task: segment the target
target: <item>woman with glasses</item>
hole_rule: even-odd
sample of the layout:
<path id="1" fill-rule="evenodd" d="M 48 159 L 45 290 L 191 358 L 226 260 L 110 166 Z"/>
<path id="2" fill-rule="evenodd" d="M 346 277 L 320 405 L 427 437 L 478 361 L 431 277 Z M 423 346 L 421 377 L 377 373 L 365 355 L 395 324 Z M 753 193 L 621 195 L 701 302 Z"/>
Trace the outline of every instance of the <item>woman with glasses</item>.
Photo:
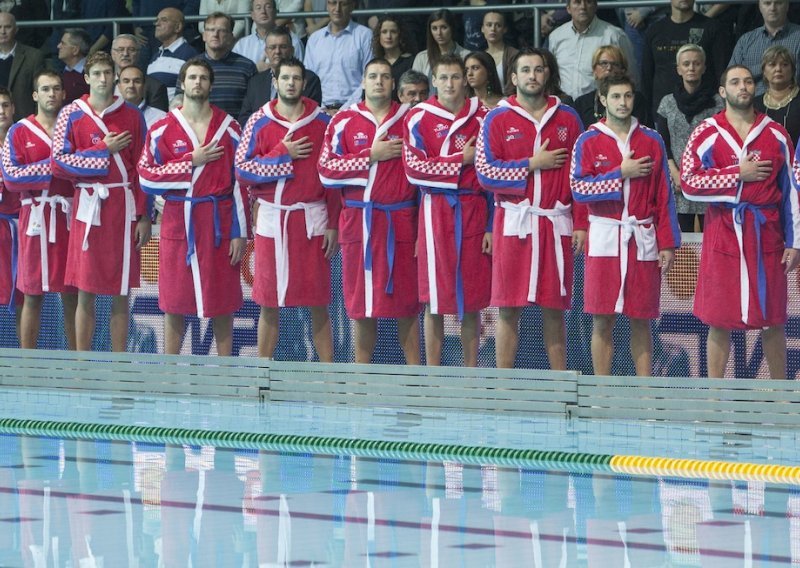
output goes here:
<path id="1" fill-rule="evenodd" d="M 592 67 L 594 79 L 598 82 L 609 75 L 626 75 L 628 71 L 628 63 L 625 54 L 619 47 L 612 45 L 606 45 L 598 48 L 594 53 L 592 59 Z M 578 112 L 585 128 L 605 117 L 605 108 L 600 102 L 597 89 L 578 97 L 574 102 L 573 108 Z M 648 104 L 641 92 L 636 90 L 634 100 L 633 116 L 641 123 L 647 126 L 652 126 L 648 110 Z"/>
<path id="2" fill-rule="evenodd" d="M 783 125 L 789 134 L 793 143 L 797 144 L 800 133 L 800 90 L 795 79 L 796 62 L 793 54 L 785 47 L 781 45 L 774 45 L 765 50 L 762 59 L 762 75 L 767 89 L 762 97 L 756 97 L 753 104 L 758 111 L 766 113 L 770 118 Z"/>

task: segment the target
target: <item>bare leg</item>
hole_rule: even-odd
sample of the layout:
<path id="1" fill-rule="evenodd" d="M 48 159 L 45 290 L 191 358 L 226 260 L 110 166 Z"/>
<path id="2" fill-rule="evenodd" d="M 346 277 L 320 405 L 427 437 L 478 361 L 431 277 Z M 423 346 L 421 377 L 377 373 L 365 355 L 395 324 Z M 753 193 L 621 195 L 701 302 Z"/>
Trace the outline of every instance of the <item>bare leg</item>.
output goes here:
<path id="1" fill-rule="evenodd" d="M 592 343 L 591 347 L 592 359 L 595 375 L 610 375 L 613 356 L 613 331 L 616 315 L 593 315 L 593 322 Z"/>
<path id="2" fill-rule="evenodd" d="M 771 379 L 787 379 L 786 364 L 787 358 L 785 328 L 781 325 L 777 325 L 762 330 L 762 344 Z"/>
<path id="3" fill-rule="evenodd" d="M 437 366 L 441 365 L 441 356 L 444 331 L 443 316 L 438 314 L 432 314 L 430 311 L 430 305 L 426 305 L 424 319 L 425 345 L 426 361 L 428 365 Z"/>
<path id="4" fill-rule="evenodd" d="M 564 313 L 562 310 L 542 308 L 543 328 L 543 341 L 547 352 L 551 370 L 566 370 L 566 328 L 564 320 Z"/>
<path id="5" fill-rule="evenodd" d="M 478 359 L 479 337 L 479 329 L 480 321 L 479 312 L 464 313 L 461 325 L 461 338 L 464 361 L 464 366 L 469 367 L 476 367 Z"/>
<path id="6" fill-rule="evenodd" d="M 232 354 L 233 332 L 233 313 L 212 318 L 212 326 L 217 347 L 217 354 L 220 356 L 229 356 Z"/>
<path id="7" fill-rule="evenodd" d="M 165 354 L 171 354 L 176 355 L 180 353 L 181 346 L 183 342 L 185 330 L 185 316 L 181 314 L 171 314 L 167 313 L 165 316 Z"/>
<path id="8" fill-rule="evenodd" d="M 95 294 L 83 291 L 78 291 L 78 302 L 76 312 L 76 346 L 78 351 L 90 351 L 92 348 L 92 341 L 96 325 L 95 308 Z"/>
<path id="9" fill-rule="evenodd" d="M 420 365 L 420 344 L 419 321 L 418 317 L 411 317 L 409 318 L 400 318 L 397 320 L 398 330 L 398 339 L 405 356 L 406 364 L 411 365 Z"/>
<path id="10" fill-rule="evenodd" d="M 76 350 L 76 312 L 78 301 L 78 293 L 61 293 L 61 298 L 63 313 L 64 330 L 68 348 L 70 350 Z"/>
<path id="11" fill-rule="evenodd" d="M 513 368 L 518 348 L 519 334 L 519 322 L 522 309 L 514 307 L 500 307 L 497 321 L 495 346 L 496 352 L 496 364 L 497 368 Z"/>
<path id="12" fill-rule="evenodd" d="M 630 348 L 637 376 L 652 376 L 652 362 L 653 352 L 651 320 L 647 319 L 638 319 L 630 318 Z"/>
<path id="13" fill-rule="evenodd" d="M 17 312 L 21 314 L 19 329 L 19 335 L 20 347 L 26 349 L 36 349 L 40 330 L 41 313 L 44 295 L 33 295 L 25 294 L 22 308 Z"/>
<path id="14" fill-rule="evenodd" d="M 128 295 L 124 296 L 113 296 L 112 301 L 110 329 L 111 329 L 112 350 L 116 352 L 125 352 L 127 348 L 129 321 L 130 316 L 128 302 Z"/>
<path id="15" fill-rule="evenodd" d="M 354 321 L 355 327 L 355 363 L 370 363 L 375 348 L 377 336 L 377 320 L 374 318 L 365 318 Z"/>
<path id="16" fill-rule="evenodd" d="M 261 307 L 258 329 L 258 353 L 259 357 L 272 358 L 278 341 L 279 321 L 279 308 L 263 307 Z"/>
<path id="17" fill-rule="evenodd" d="M 707 356 L 708 378 L 723 378 L 728 361 L 730 350 L 730 331 L 725 329 L 714 327 L 710 327 L 707 339 Z"/>
<path id="18" fill-rule="evenodd" d="M 320 362 L 333 362 L 334 356 L 331 324 L 328 306 L 313 306 L 310 308 L 312 323 L 312 340 L 317 352 Z"/>

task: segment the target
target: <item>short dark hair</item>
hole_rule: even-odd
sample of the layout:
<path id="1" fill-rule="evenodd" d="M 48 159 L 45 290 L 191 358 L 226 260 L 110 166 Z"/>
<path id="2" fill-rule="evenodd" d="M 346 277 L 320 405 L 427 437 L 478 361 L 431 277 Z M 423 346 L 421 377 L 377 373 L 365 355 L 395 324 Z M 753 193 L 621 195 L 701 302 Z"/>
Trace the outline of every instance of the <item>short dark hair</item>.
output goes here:
<path id="1" fill-rule="evenodd" d="M 287 26 L 282 25 L 274 28 L 269 31 L 265 36 L 284 36 L 289 39 L 289 43 L 293 46 L 291 32 Z"/>
<path id="2" fill-rule="evenodd" d="M 224 19 L 228 22 L 229 30 L 232 34 L 234 27 L 234 20 L 230 15 L 220 11 L 216 11 L 209 14 L 204 21 L 204 24 L 207 25 L 210 21 L 218 19 Z"/>
<path id="3" fill-rule="evenodd" d="M 392 66 L 387 60 L 381 57 L 374 57 L 369 61 L 368 61 L 364 68 L 364 73 L 366 76 L 366 71 L 370 66 L 375 65 L 381 65 L 389 67 L 390 71 Z"/>
<path id="4" fill-rule="evenodd" d="M 128 69 L 134 69 L 138 70 L 141 74 L 143 79 L 146 77 L 146 73 L 144 71 L 140 66 L 135 64 L 131 64 L 124 67 L 120 69 L 118 76 L 119 76 L 125 71 Z"/>
<path id="5" fill-rule="evenodd" d="M 458 66 L 464 75 L 466 75 L 466 67 L 463 59 L 459 55 L 452 53 L 454 54 L 444 54 L 440 56 L 436 62 L 432 63 L 431 68 L 432 74 L 434 77 L 439 66 Z"/>
<path id="6" fill-rule="evenodd" d="M 611 87 L 621 85 L 626 85 L 630 86 L 631 90 L 635 92 L 635 84 L 632 78 L 625 74 L 612 74 L 605 77 L 598 82 L 598 92 L 599 96 L 606 97 Z"/>
<path id="7" fill-rule="evenodd" d="M 14 100 L 12 95 L 9 89 L 5 87 L 1 86 L 0 87 L 0 96 L 4 96 L 8 98 L 11 102 L 13 106 Z"/>
<path id="8" fill-rule="evenodd" d="M 185 80 L 188 68 L 192 66 L 199 66 L 205 68 L 209 74 L 210 83 L 213 85 L 214 81 L 214 70 L 210 63 L 204 58 L 199 56 L 195 56 L 186 61 L 182 66 L 179 72 L 178 80 L 181 85 Z"/>
<path id="9" fill-rule="evenodd" d="M 63 79 L 61 75 L 52 69 L 44 68 L 35 74 L 32 82 L 34 89 L 34 91 L 38 90 L 38 82 L 41 77 L 46 76 L 57 78 L 63 87 Z"/>
<path id="10" fill-rule="evenodd" d="M 720 82 L 719 86 L 724 87 L 727 81 L 728 73 L 732 70 L 737 69 L 743 69 L 747 71 L 752 75 L 752 71 L 746 66 L 740 64 L 736 64 L 730 66 L 724 70 L 720 77 Z"/>
<path id="11" fill-rule="evenodd" d="M 414 84 L 425 84 L 428 89 L 429 87 L 429 80 L 427 75 L 413 69 L 409 69 L 400 76 L 397 87 L 398 93 L 402 90 L 404 86 Z"/>
<path id="12" fill-rule="evenodd" d="M 522 49 L 516 54 L 512 60 L 510 73 L 517 74 L 518 63 L 521 58 L 527 56 L 539 56 L 543 61 L 549 72 L 549 77 L 544 87 L 545 94 L 562 97 L 564 94 L 561 89 L 558 63 L 554 55 L 548 50 L 543 48 L 527 47 Z M 512 94 L 514 91 L 513 84 L 509 88 Z"/>
<path id="13" fill-rule="evenodd" d="M 282 67 L 296 67 L 301 69 L 301 74 L 304 81 L 306 77 L 306 70 L 304 65 L 298 58 L 294 57 L 289 58 L 284 58 L 279 61 L 275 69 L 274 73 L 274 77 L 277 79 L 280 75 Z"/>

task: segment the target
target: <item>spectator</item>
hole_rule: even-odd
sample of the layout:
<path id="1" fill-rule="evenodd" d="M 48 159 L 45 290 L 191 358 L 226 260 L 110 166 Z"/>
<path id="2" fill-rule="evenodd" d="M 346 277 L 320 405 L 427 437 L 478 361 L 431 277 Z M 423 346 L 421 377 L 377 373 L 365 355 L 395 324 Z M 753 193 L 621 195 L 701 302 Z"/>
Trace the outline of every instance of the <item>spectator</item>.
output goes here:
<path id="1" fill-rule="evenodd" d="M 800 50 L 800 25 L 788 21 L 789 0 L 759 0 L 759 9 L 764 20 L 764 25 L 743 35 L 736 44 L 729 65 L 743 65 L 750 69 L 756 84 L 756 95 L 762 94 L 765 90 L 761 68 L 761 60 L 764 53 L 768 48 L 774 45 L 782 45 L 787 48 L 797 61 Z M 795 80 L 800 79 L 796 69 Z"/>
<path id="2" fill-rule="evenodd" d="M 257 72 L 255 64 L 247 58 L 231 51 L 233 44 L 233 20 L 229 15 L 219 12 L 215 12 L 208 15 L 204 23 L 203 37 L 205 44 L 205 52 L 200 56 L 209 62 L 214 72 L 214 87 L 211 91 L 210 102 L 233 116 L 239 116 L 247 88 L 248 82 Z"/>
<path id="3" fill-rule="evenodd" d="M 487 43 L 486 52 L 493 58 L 496 69 L 501 85 L 504 85 L 504 92 L 509 91 L 512 87 L 510 79 L 511 74 L 506 72 L 511 68 L 511 64 L 518 52 L 517 49 L 505 43 L 505 36 L 507 29 L 506 22 L 506 18 L 503 13 L 495 11 L 490 11 L 484 14 L 483 21 L 481 29 Z"/>
<path id="4" fill-rule="evenodd" d="M 624 53 L 618 46 L 608 45 L 597 49 L 593 55 L 592 62 L 593 75 L 597 84 L 604 78 L 612 74 L 627 75 L 629 65 Z M 573 106 L 580 116 L 585 128 L 594 123 L 606 117 L 606 107 L 600 103 L 597 87 L 596 89 L 579 97 L 575 100 Z M 652 124 L 650 117 L 649 103 L 644 95 L 636 90 L 634 97 L 633 115 L 641 123 L 648 126 Z"/>
<path id="5" fill-rule="evenodd" d="M 111 54 L 114 65 L 115 74 L 117 77 L 122 68 L 135 64 L 139 60 L 140 48 L 136 37 L 130 34 L 120 34 L 113 40 Z M 144 88 L 146 104 L 164 111 L 168 109 L 169 101 L 166 87 L 160 82 L 152 77 L 148 76 L 145 79 Z"/>
<path id="6" fill-rule="evenodd" d="M 229 15 L 237 15 L 249 12 L 249 0 L 200 0 L 199 15 L 204 16 L 213 13 L 223 13 Z M 230 17 L 233 24 L 232 36 L 235 41 L 244 36 L 245 32 L 245 20 L 234 20 Z M 200 22 L 199 29 L 202 35 L 204 31 L 205 22 Z"/>
<path id="7" fill-rule="evenodd" d="M 800 99 L 796 103 L 798 93 L 800 89 L 795 78 L 796 68 L 796 61 L 790 51 L 781 45 L 774 45 L 766 50 L 762 58 L 762 72 L 766 89 L 764 95 L 755 99 L 754 106 L 758 111 L 766 113 L 770 118 L 783 125 L 789 134 L 792 141 L 795 145 L 800 137 Z"/>
<path id="8" fill-rule="evenodd" d="M 54 22 L 65 20 L 78 18 L 80 14 L 80 0 L 62 0 L 62 2 L 50 2 L 51 5 L 49 19 Z M 61 41 L 65 27 L 54 27 L 43 48 L 46 52 L 47 57 L 58 52 L 57 44 Z"/>
<path id="9" fill-rule="evenodd" d="M 120 92 L 125 101 L 138 108 L 143 114 L 148 129 L 158 120 L 159 120 L 167 114 L 163 110 L 147 105 L 144 96 L 144 90 L 145 76 L 143 70 L 139 67 L 135 65 L 130 65 L 120 70 L 118 80 L 118 84 Z"/>
<path id="10" fill-rule="evenodd" d="M 455 54 L 463 58 L 470 52 L 458 44 L 453 40 L 456 29 L 456 19 L 449 10 L 443 9 L 432 13 L 428 18 L 427 33 L 427 49 L 417 54 L 412 66 L 414 70 L 424 73 L 431 79 L 431 70 L 442 56 L 446 54 Z"/>
<path id="11" fill-rule="evenodd" d="M 467 72 L 466 76 L 467 80 L 469 96 L 477 96 L 481 103 L 489 110 L 495 107 L 503 97 L 503 89 L 498 76 L 492 57 L 484 51 L 474 51 L 467 55 L 465 62 Z"/>
<path id="12" fill-rule="evenodd" d="M 255 63 L 259 72 L 267 70 L 270 66 L 268 56 L 266 52 L 267 34 L 276 27 L 275 11 L 275 0 L 252 0 L 250 14 L 254 24 L 252 33 L 238 40 L 232 51 L 250 59 Z M 291 32 L 291 42 L 297 58 L 303 60 L 304 47 L 298 36 Z"/>
<path id="13" fill-rule="evenodd" d="M 4 7 L 1 11 L 8 11 L 15 17 L 15 21 L 30 21 L 45 20 L 49 19 L 48 1 L 44 0 L 14 0 L 12 1 L 3 2 Z M 32 47 L 39 48 L 43 46 L 51 32 L 51 28 L 37 27 L 26 27 L 18 30 L 17 37 L 18 41 L 24 44 Z M 10 3 L 11 8 L 7 8 Z M 82 0 L 88 2 L 91 0 Z"/>
<path id="14" fill-rule="evenodd" d="M 120 0 L 79 0 L 80 12 L 79 17 L 82 19 L 100 19 L 115 18 L 123 15 L 124 9 L 124 3 Z M 90 36 L 90 46 L 89 53 L 93 53 L 99 50 L 107 51 L 111 43 L 114 36 L 113 31 L 113 26 L 111 22 L 89 24 L 85 26 L 85 30 Z"/>
<path id="15" fill-rule="evenodd" d="M 561 76 L 558 63 L 554 55 L 549 50 L 540 50 L 543 56 L 547 65 L 545 71 L 545 94 L 558 97 L 560 101 L 571 107 L 574 103 L 573 99 L 568 94 L 564 92 L 561 86 Z M 515 87 L 511 95 L 516 92 Z M 512 60 L 512 66 L 516 59 Z"/>
<path id="16" fill-rule="evenodd" d="M 398 100 L 397 93 L 400 77 L 411 68 L 414 59 L 409 51 L 408 39 L 400 20 L 395 16 L 387 15 L 380 18 L 373 31 L 372 50 L 374 58 L 383 58 L 390 63 L 393 77 L 393 85 L 392 99 Z"/>
<path id="17" fill-rule="evenodd" d="M 655 19 L 657 14 L 660 19 L 661 13 L 654 7 L 631 7 L 615 9 L 622 28 L 625 32 L 632 45 L 634 59 L 631 63 L 636 66 L 637 73 L 641 77 L 641 71 L 643 49 L 645 44 L 645 36 L 650 20 Z"/>
<path id="18" fill-rule="evenodd" d="M 305 18 L 279 18 L 275 25 L 288 27 L 295 35 L 302 39 L 307 35 Z M 305 7 L 305 0 L 276 0 L 276 6 L 278 14 L 286 13 L 303 12 Z"/>
<path id="19" fill-rule="evenodd" d="M 412 69 L 407 71 L 400 77 L 397 88 L 399 101 L 403 104 L 408 104 L 413 107 L 413 106 L 428 99 L 429 95 L 429 84 L 427 76 Z"/>
<path id="20" fill-rule="evenodd" d="M 34 77 L 44 66 L 44 60 L 42 52 L 34 48 L 21 43 L 16 40 L 17 31 L 16 20 L 13 14 L 6 12 L 0 12 L 0 86 L 5 87 L 11 92 L 11 98 L 15 103 L 14 121 L 35 113 L 36 109 L 32 96 L 34 90 L 33 81 Z"/>
<path id="21" fill-rule="evenodd" d="M 331 114 L 340 108 L 359 101 L 362 93 L 361 82 L 366 63 L 372 59 L 372 51 L 371 47 L 372 33 L 368 28 L 352 21 L 351 17 L 355 4 L 354 0 L 327 0 L 326 5 L 330 21 L 327 26 L 313 33 L 308 39 L 304 63 L 307 69 L 317 74 L 322 82 L 323 100 L 322 106 Z"/>
<path id="22" fill-rule="evenodd" d="M 276 86 L 273 80 L 274 72 L 280 61 L 290 59 L 294 56 L 293 48 L 290 38 L 290 31 L 285 27 L 276 27 L 267 33 L 265 54 L 269 65 L 267 69 L 254 75 L 249 81 L 239 117 L 240 124 L 244 127 L 248 119 L 256 110 L 277 97 Z M 320 104 L 322 99 L 322 89 L 319 77 L 311 71 L 306 70 L 304 86 L 302 94 Z"/>
<path id="23" fill-rule="evenodd" d="M 131 14 L 133 17 L 146 19 L 154 22 L 159 12 L 163 9 L 169 7 L 175 8 L 186 14 L 192 13 L 188 8 L 192 0 L 131 0 Z M 134 34 L 140 43 L 140 63 L 145 65 L 150 61 L 152 50 L 156 44 L 154 37 L 154 24 L 144 23 L 137 23 L 134 27 Z"/>
<path id="24" fill-rule="evenodd" d="M 64 104 L 68 104 L 87 93 L 89 89 L 84 77 L 84 66 L 89 50 L 90 35 L 80 28 L 70 28 L 65 30 L 61 40 L 58 45 L 58 58 L 64 65 L 62 76 L 64 95 Z"/>
<path id="25" fill-rule="evenodd" d="M 330 17 L 324 16 L 326 17 L 306 18 L 306 32 L 308 36 L 320 29 L 326 27 L 330 21 Z M 304 11 L 307 12 L 322 12 L 326 11 L 326 6 L 327 0 L 305 0 Z"/>
<path id="26" fill-rule="evenodd" d="M 597 0 L 568 0 L 567 7 L 571 20 L 555 29 L 548 38 L 549 47 L 558 62 L 561 71 L 562 89 L 573 99 L 593 90 L 595 85 L 592 69 L 592 58 L 597 48 L 604 45 L 618 45 L 625 54 L 628 61 L 633 61 L 633 51 L 629 40 L 623 30 L 596 17 L 597 7 Z"/>
<path id="27" fill-rule="evenodd" d="M 719 76 L 726 67 L 731 49 L 730 37 L 725 34 L 716 21 L 694 11 L 694 0 L 671 0 L 670 16 L 649 29 L 645 36 L 645 47 L 642 60 L 642 89 L 649 101 L 651 114 L 653 116 L 662 98 L 671 92 L 680 81 L 675 72 L 676 55 L 679 48 L 685 44 L 692 43 L 699 45 L 707 55 L 705 67 L 712 83 L 716 83 Z"/>
<path id="28" fill-rule="evenodd" d="M 691 134 L 700 123 L 723 109 L 724 103 L 710 77 L 704 78 L 706 67 L 706 57 L 703 48 L 694 44 L 687 44 L 680 47 L 676 56 L 677 72 L 681 79 L 672 92 L 664 97 L 659 104 L 655 120 L 657 130 L 664 140 L 672 184 L 675 195 L 678 220 L 682 232 L 695 232 L 695 218 L 697 216 L 701 232 L 703 227 L 703 217 L 706 207 L 705 203 L 687 200 L 682 194 L 679 162 Z"/>
<path id="29" fill-rule="evenodd" d="M 466 13 L 462 14 L 463 36 L 463 44 L 464 48 L 471 52 L 474 51 L 485 50 L 487 46 L 486 38 L 482 32 L 482 26 L 483 18 L 487 12 L 485 11 L 471 11 Z M 470 6 L 487 6 L 487 0 L 470 0 L 463 2 Z"/>
<path id="30" fill-rule="evenodd" d="M 183 35 L 185 21 L 183 13 L 175 8 L 165 8 L 158 13 L 155 24 L 155 38 L 161 45 L 154 54 L 147 68 L 147 75 L 159 81 L 167 88 L 168 98 L 172 98 L 175 94 L 177 85 L 177 78 L 182 65 L 189 59 L 197 55 L 196 50 L 188 44 Z"/>

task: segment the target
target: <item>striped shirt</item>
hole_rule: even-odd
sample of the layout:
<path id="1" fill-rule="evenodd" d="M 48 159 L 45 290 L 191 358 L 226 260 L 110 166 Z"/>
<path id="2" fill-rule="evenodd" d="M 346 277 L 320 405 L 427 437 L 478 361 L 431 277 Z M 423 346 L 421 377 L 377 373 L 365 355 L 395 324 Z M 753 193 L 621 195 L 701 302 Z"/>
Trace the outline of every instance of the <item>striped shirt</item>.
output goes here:
<path id="1" fill-rule="evenodd" d="M 210 63 L 214 71 L 214 83 L 211 90 L 210 99 L 211 104 L 218 106 L 226 112 L 236 117 L 240 114 L 242 102 L 245 96 L 249 79 L 257 73 L 256 65 L 248 58 L 233 52 L 229 53 L 221 59 L 215 60 L 211 59 L 205 51 L 201 56 Z"/>
<path id="2" fill-rule="evenodd" d="M 764 26 L 746 33 L 736 43 L 729 65 L 743 65 L 749 68 L 756 82 L 756 94 L 760 95 L 766 90 L 761 69 L 762 56 L 766 49 L 775 45 L 781 45 L 787 48 L 793 55 L 796 62 L 800 57 L 800 25 L 788 22 L 784 27 L 780 28 L 775 35 L 771 36 Z M 800 84 L 800 65 L 796 70 L 796 79 Z"/>

